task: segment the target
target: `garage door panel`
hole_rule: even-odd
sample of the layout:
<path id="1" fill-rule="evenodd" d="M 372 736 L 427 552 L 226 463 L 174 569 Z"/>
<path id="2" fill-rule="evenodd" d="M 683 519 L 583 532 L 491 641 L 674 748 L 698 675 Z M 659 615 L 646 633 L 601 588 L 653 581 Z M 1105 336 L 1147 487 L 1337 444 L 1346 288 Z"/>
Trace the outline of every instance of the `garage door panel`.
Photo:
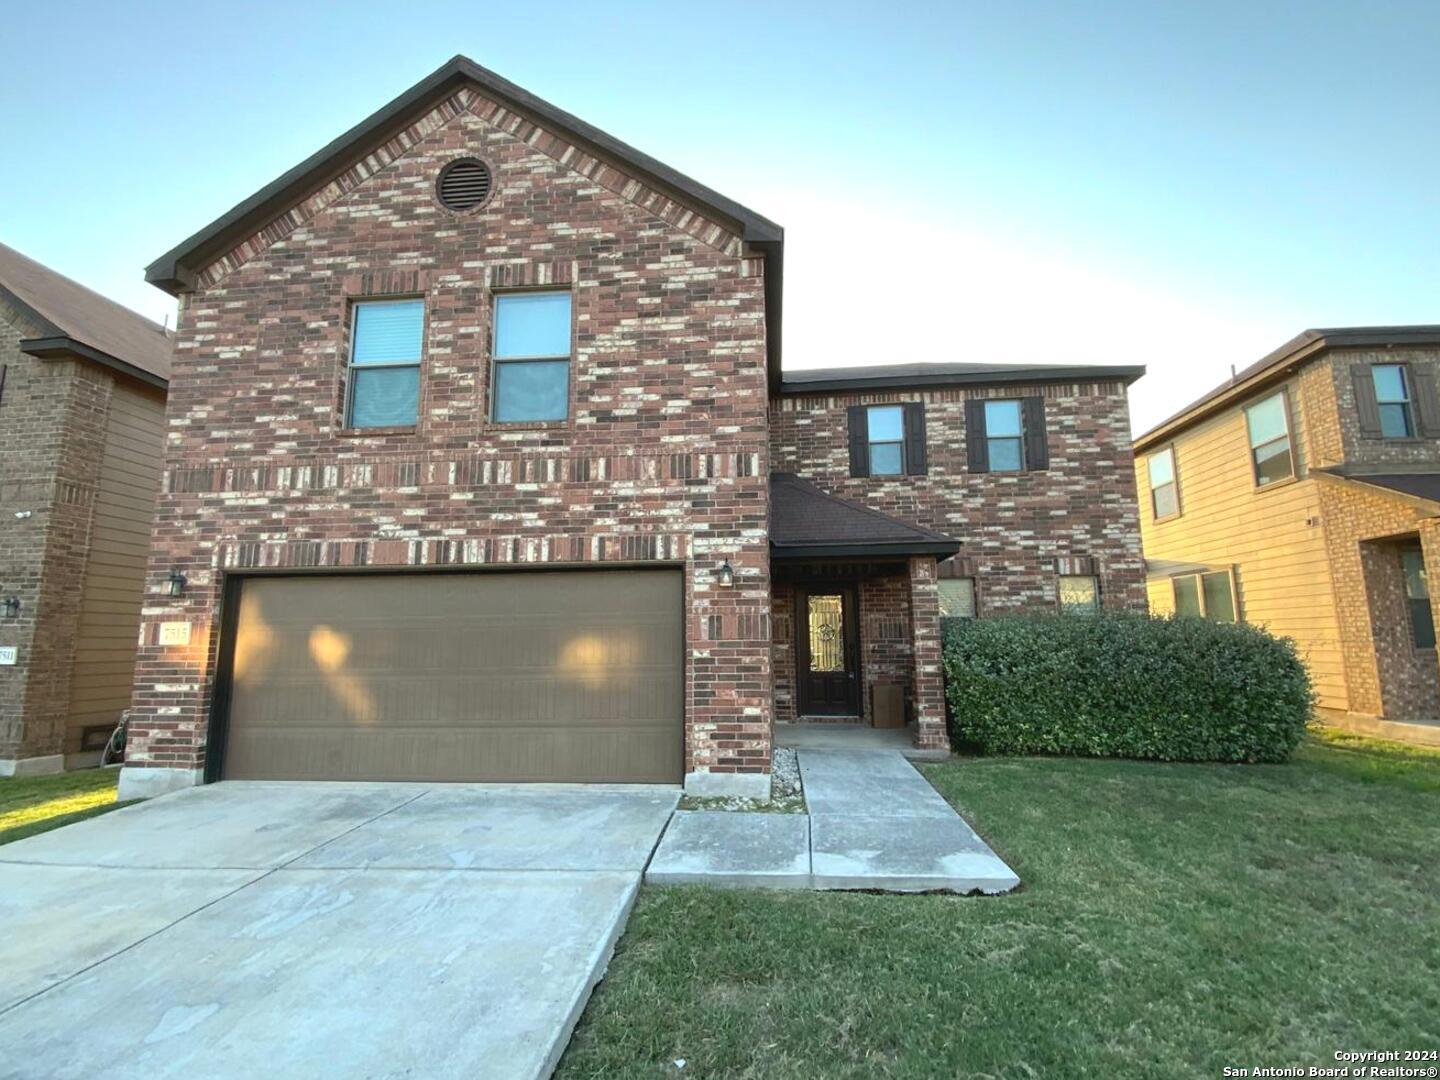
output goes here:
<path id="1" fill-rule="evenodd" d="M 406 575 L 252 579 L 243 586 L 237 619 L 225 775 L 232 777 L 369 779 L 678 781 L 682 770 L 683 654 L 681 574 L 673 571 Z"/>

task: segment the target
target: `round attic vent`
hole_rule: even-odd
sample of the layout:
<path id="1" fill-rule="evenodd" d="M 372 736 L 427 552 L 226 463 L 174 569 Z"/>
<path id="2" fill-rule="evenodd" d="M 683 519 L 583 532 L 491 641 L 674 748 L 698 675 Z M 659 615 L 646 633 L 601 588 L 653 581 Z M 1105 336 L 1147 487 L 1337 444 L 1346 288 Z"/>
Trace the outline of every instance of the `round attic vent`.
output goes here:
<path id="1" fill-rule="evenodd" d="M 492 176 L 489 166 L 477 159 L 465 158 L 450 162 L 441 170 L 437 183 L 438 198 L 442 205 L 448 209 L 459 212 L 473 210 L 486 202 L 492 191 Z"/>

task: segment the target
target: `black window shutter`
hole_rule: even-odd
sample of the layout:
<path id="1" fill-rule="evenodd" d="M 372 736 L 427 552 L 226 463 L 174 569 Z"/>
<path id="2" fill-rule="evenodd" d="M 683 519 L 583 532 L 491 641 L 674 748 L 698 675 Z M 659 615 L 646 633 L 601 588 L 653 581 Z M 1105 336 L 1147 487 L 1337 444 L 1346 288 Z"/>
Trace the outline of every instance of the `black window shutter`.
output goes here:
<path id="1" fill-rule="evenodd" d="M 1381 437 L 1382 431 L 1371 365 L 1359 365 L 1352 369 L 1358 423 L 1361 435 L 1365 437 Z"/>
<path id="2" fill-rule="evenodd" d="M 1437 397 L 1435 376 L 1433 371 L 1428 369 L 1423 370 L 1412 367 L 1406 369 L 1411 377 L 1416 414 L 1418 419 L 1418 434 L 1427 437 L 1440 437 L 1440 401 Z"/>
<path id="3" fill-rule="evenodd" d="M 1044 397 L 1038 396 L 1031 396 L 1022 399 L 1022 420 L 1024 439 L 1025 466 L 1027 470 L 1048 470 L 1048 435 L 1045 422 Z"/>
<path id="4" fill-rule="evenodd" d="M 924 402 L 914 402 L 903 405 L 905 468 L 906 473 L 912 475 L 923 475 L 927 474 L 925 411 Z"/>
<path id="5" fill-rule="evenodd" d="M 985 473 L 989 471 L 988 454 L 988 447 L 986 442 L 985 403 L 983 399 L 968 399 L 965 403 L 965 416 L 967 459 L 967 470 L 972 473 Z"/>
<path id="6" fill-rule="evenodd" d="M 851 477 L 863 477 L 869 475 L 868 451 L 868 419 L 866 407 L 861 404 L 848 407 L 848 421 L 850 472 Z"/>

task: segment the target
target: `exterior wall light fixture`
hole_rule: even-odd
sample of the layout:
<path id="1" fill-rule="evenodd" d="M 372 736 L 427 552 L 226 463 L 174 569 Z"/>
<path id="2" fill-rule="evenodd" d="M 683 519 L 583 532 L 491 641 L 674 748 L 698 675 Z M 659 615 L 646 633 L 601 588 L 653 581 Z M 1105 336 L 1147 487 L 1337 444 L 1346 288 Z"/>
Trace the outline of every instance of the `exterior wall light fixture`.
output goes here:
<path id="1" fill-rule="evenodd" d="M 734 571 L 727 559 L 723 561 L 716 573 L 717 584 L 722 587 L 731 587 L 734 582 Z"/>
<path id="2" fill-rule="evenodd" d="M 8 619 L 12 619 L 17 617 L 21 608 L 21 602 L 18 596 L 12 595 L 4 598 L 3 603 L 3 609 L 4 617 Z"/>
<path id="3" fill-rule="evenodd" d="M 172 569 L 168 579 L 169 593 L 170 597 L 179 597 L 183 594 L 188 579 L 176 569 Z"/>

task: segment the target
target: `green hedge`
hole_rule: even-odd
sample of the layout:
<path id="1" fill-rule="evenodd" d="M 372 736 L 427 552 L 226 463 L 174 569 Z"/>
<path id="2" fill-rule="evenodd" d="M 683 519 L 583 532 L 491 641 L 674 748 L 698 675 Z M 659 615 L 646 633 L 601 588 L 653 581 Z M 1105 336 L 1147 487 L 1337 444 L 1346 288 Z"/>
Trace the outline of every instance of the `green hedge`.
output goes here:
<path id="1" fill-rule="evenodd" d="M 1038 753 L 1196 761 L 1285 761 L 1304 735 L 1313 702 L 1309 676 L 1292 643 L 1245 624 L 1224 624 L 1198 618 L 1163 618 L 1136 614 L 1104 613 L 1091 616 L 1057 615 L 988 618 L 946 625 L 945 666 L 953 742 L 989 753 Z"/>

